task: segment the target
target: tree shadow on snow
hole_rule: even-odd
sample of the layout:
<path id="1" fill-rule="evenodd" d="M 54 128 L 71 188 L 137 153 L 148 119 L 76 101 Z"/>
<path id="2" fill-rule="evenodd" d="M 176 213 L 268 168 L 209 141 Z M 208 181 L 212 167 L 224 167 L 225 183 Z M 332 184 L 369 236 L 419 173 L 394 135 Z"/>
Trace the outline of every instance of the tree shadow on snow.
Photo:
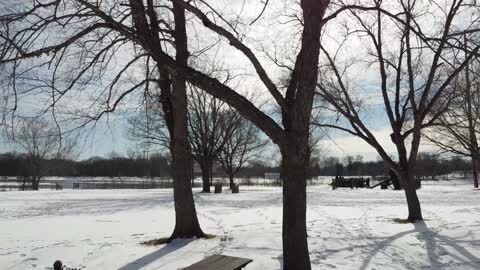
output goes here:
<path id="1" fill-rule="evenodd" d="M 169 254 L 186 246 L 194 240 L 192 239 L 187 239 L 183 240 L 175 240 L 170 243 L 165 245 L 161 248 L 153 252 L 135 260 L 120 268 L 117 270 L 139 270 Z"/>
<path id="2" fill-rule="evenodd" d="M 424 242 L 428 257 L 430 261 L 430 269 L 441 269 L 447 266 L 453 266 L 452 264 L 472 267 L 472 269 L 480 269 L 480 258 L 474 255 L 458 243 L 463 243 L 470 246 L 475 246 L 478 241 L 457 240 L 457 239 L 442 235 L 428 228 L 424 222 L 417 222 L 412 225 L 414 225 L 414 229 L 396 234 L 380 242 L 375 243 L 374 248 L 368 252 L 367 256 L 363 261 L 360 270 L 366 270 L 374 257 L 379 253 L 383 252 L 386 248 L 390 246 L 394 241 L 413 233 L 417 234 L 416 236 L 419 240 Z M 409 265 L 409 258 L 402 258 L 402 254 L 390 254 L 389 257 L 392 257 L 392 263 L 396 263 L 395 259 L 404 259 L 404 264 Z"/>
<path id="3" fill-rule="evenodd" d="M 442 256 L 448 256 L 464 265 L 468 265 L 475 269 L 480 269 L 480 259 L 467 250 L 462 246 L 458 244 L 458 240 L 453 238 L 441 235 L 437 232 L 430 230 L 424 222 L 414 223 L 415 229 L 418 233 L 418 238 L 426 243 L 426 250 L 431 263 L 432 269 L 441 269 L 444 265 L 440 261 Z M 461 241 L 462 243 L 473 244 L 477 241 Z M 446 247 L 453 250 L 455 253 L 447 251 Z"/>
<path id="4" fill-rule="evenodd" d="M 371 250 L 366 258 L 363 262 L 360 268 L 360 270 L 366 270 L 373 258 L 379 253 L 387 247 L 393 242 L 396 240 L 401 238 L 407 235 L 415 232 L 415 228 L 414 230 L 411 230 L 399 233 L 387 238 L 387 239 L 380 242 L 376 243 L 374 249 Z"/>

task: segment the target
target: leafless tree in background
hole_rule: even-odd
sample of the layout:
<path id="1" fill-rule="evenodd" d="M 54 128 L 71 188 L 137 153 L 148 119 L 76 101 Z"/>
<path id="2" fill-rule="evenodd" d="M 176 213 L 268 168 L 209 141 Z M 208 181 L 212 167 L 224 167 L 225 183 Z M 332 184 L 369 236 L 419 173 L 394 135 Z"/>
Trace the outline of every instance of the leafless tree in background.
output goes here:
<path id="1" fill-rule="evenodd" d="M 454 90 L 456 94 L 450 105 L 448 110 L 439 118 L 439 124 L 429 129 L 424 132 L 425 137 L 445 152 L 458 156 L 467 157 L 471 159 L 473 180 L 474 188 L 478 188 L 478 171 L 480 167 L 480 152 L 478 140 L 480 136 L 480 87 L 479 72 L 480 64 L 476 61 L 471 61 L 462 74 L 453 84 Z"/>
<path id="2" fill-rule="evenodd" d="M 327 76 L 322 76 L 316 92 L 327 103 L 333 114 L 342 116 L 331 122 L 320 125 L 341 130 L 362 139 L 375 149 L 387 165 L 398 176 L 405 191 L 409 211 L 408 220 L 412 222 L 423 219 L 419 200 L 416 191 L 419 183 L 415 178 L 414 173 L 422 135 L 422 129 L 436 124 L 451 103 L 452 84 L 465 68 L 469 60 L 478 55 L 479 44 L 471 43 L 471 47 L 463 48 L 461 39 L 466 31 L 475 33 L 480 30 L 478 23 L 480 17 L 479 4 L 474 1 L 448 1 L 446 5 L 433 1 L 374 1 L 375 11 L 368 8 L 346 6 L 350 11 L 351 17 L 343 23 L 345 40 L 337 42 L 341 45 L 331 50 L 326 47 L 322 48 L 327 64 L 319 71 Z M 386 112 L 391 130 L 391 139 L 397 150 L 398 160 L 394 160 L 380 143 L 365 119 L 368 106 L 373 102 L 366 99 L 381 95 L 380 105 Z M 362 63 L 363 73 L 376 69 L 378 80 L 368 89 L 361 90 L 352 83 L 351 67 Z M 342 56 L 342 47 L 348 48 L 349 39 L 358 39 L 357 50 L 361 53 L 360 46 L 367 48 L 366 57 L 355 60 L 339 60 Z M 467 21 L 462 21 L 464 14 L 471 14 Z M 431 25 L 434 17 L 436 22 Z"/>
<path id="3" fill-rule="evenodd" d="M 25 153 L 29 175 L 33 190 L 39 190 L 39 185 L 42 177 L 48 174 L 49 168 L 45 163 L 50 159 L 58 159 L 70 157 L 73 153 L 76 144 L 76 140 L 63 137 L 55 125 L 44 118 L 18 118 L 13 128 L 7 131 L 10 139 Z"/>
<path id="4" fill-rule="evenodd" d="M 145 98 L 145 104 L 140 111 L 127 119 L 128 126 L 126 132 L 126 136 L 130 141 L 135 142 L 135 146 L 145 152 L 152 152 L 169 150 L 170 144 L 170 138 L 166 124 L 165 118 L 159 99 L 158 95 L 150 95 Z"/>
<path id="5" fill-rule="evenodd" d="M 261 138 L 261 131 L 250 122 L 240 117 L 234 128 L 234 132 L 226 138 L 224 145 L 220 151 L 218 160 L 229 178 L 229 185 L 231 190 L 235 184 L 234 182 L 234 177 L 239 171 L 242 168 L 249 162 L 258 157 L 260 151 L 264 150 L 268 141 Z"/>
<path id="6" fill-rule="evenodd" d="M 291 63 L 284 66 L 289 75 L 286 85 L 277 84 L 272 72 L 265 70 L 261 53 L 249 47 L 255 47 L 239 28 L 255 27 L 267 8 L 262 8 L 257 16 L 235 19 L 243 23 L 230 23 L 219 9 L 201 0 L 187 1 L 178 0 L 164 1 L 149 0 L 105 1 L 81 0 L 41 0 L 19 4 L 15 1 L 6 1 L 8 8 L 3 8 L 0 19 L 0 55 L 1 71 L 9 84 L 4 114 L 11 116 L 17 112 L 18 97 L 40 91 L 49 98 L 45 110 L 58 110 L 62 100 L 75 98 L 74 93 L 87 93 L 95 106 L 73 113 L 65 108 L 64 121 L 87 119 L 94 121 L 106 114 L 116 110 L 139 89 L 149 89 L 150 84 L 158 84 L 161 91 L 161 100 L 171 140 L 176 218 L 176 225 L 172 238 L 180 237 L 205 236 L 199 226 L 190 185 L 191 156 L 187 135 L 187 106 L 186 81 L 228 104 L 265 133 L 279 146 L 282 157 L 283 199 L 283 269 L 311 269 L 308 248 L 306 225 L 306 182 L 311 155 L 310 142 L 310 123 L 314 96 L 319 76 L 320 35 L 325 25 L 341 13 L 356 6 L 343 7 L 329 14 L 327 8 L 336 6 L 328 0 L 301 0 L 299 4 L 286 2 L 293 10 L 286 22 L 277 22 L 277 26 L 293 24 L 295 28 L 288 37 L 293 43 L 285 53 L 291 55 Z M 187 40 L 192 44 L 194 39 L 187 36 L 185 12 L 190 15 L 192 27 L 207 31 L 227 42 L 236 53 L 248 61 L 254 69 L 255 79 L 266 90 L 281 109 L 281 119 L 274 119 L 224 80 L 221 75 L 207 75 L 193 58 L 197 54 L 188 51 Z M 434 38 L 428 42 L 438 53 L 430 74 L 435 75 L 443 49 L 454 45 L 445 46 L 444 38 Z M 430 95 L 428 89 L 417 110 L 424 112 Z M 405 16 L 408 32 L 416 29 L 411 16 Z M 414 122 L 416 131 L 426 117 L 421 112 Z M 410 219 L 421 219 L 420 207 L 412 210 Z M 137 68 L 140 64 L 149 66 L 147 71 L 140 75 Z M 397 128 L 396 141 L 404 140 L 401 128 Z M 419 135 L 413 132 L 413 146 L 419 141 Z M 323 83 L 325 79 L 322 70 L 320 78 Z M 49 76 L 40 76 L 40 70 Z M 396 18 L 403 18 L 402 12 Z M 433 88 L 429 84 L 425 89 Z"/>
<path id="7" fill-rule="evenodd" d="M 232 110 L 222 101 L 211 97 L 205 92 L 195 87 L 192 87 L 189 95 L 188 110 L 189 140 L 192 147 L 192 153 L 194 158 L 198 163 L 202 171 L 203 192 L 210 192 L 211 180 L 211 173 L 214 162 L 220 158 L 220 154 L 224 148 L 227 141 L 238 131 L 239 123 L 243 120 L 239 114 Z"/>
<path id="8" fill-rule="evenodd" d="M 223 159 L 227 153 L 231 160 L 228 163 L 233 173 L 238 171 L 238 167 L 244 164 L 245 160 L 251 153 L 253 145 L 258 142 L 252 140 L 258 139 L 258 128 L 253 135 L 254 126 L 223 102 L 210 96 L 205 92 L 195 87 L 189 87 L 187 105 L 188 103 L 188 139 L 191 146 L 193 159 L 199 164 L 202 172 L 203 192 L 210 193 L 212 167 L 215 161 L 220 161 L 222 165 L 226 164 Z M 161 149 L 165 149 L 169 147 L 170 141 L 164 113 L 158 100 L 158 96 L 146 99 L 146 108 L 145 112 L 130 119 L 129 122 L 128 135 L 130 139 L 135 140 L 148 149 L 153 146 L 157 146 Z M 246 125 L 250 125 L 250 129 L 246 134 L 243 129 Z M 245 146 L 244 153 L 240 154 L 240 145 Z M 238 156 L 242 156 L 240 164 L 232 163 L 237 161 Z M 232 147 L 227 151 L 224 147 Z M 235 138 L 240 139 L 234 142 Z"/>
<path id="9" fill-rule="evenodd" d="M 162 102 L 169 132 L 172 138 L 170 147 L 172 156 L 176 221 L 174 231 L 168 240 L 187 237 L 205 237 L 198 221 L 191 188 L 191 153 L 188 142 L 187 129 L 186 79 L 182 72 L 174 71 L 186 67 L 188 59 L 185 11 L 179 1 L 157 3 L 152 0 L 144 2 L 136 0 L 103 2 L 84 0 L 46 0 L 31 2 L 3 1 L 0 16 L 0 73 L 7 91 L 2 92 L 4 104 L 1 123 L 7 126 L 9 117 L 14 122 L 15 116 L 24 112 L 20 111 L 24 102 L 32 99 L 42 115 L 49 111 L 57 118 L 57 123 L 69 130 L 96 124 L 97 120 L 127 105 L 129 101 L 141 98 L 155 84 L 162 90 Z M 168 71 L 158 55 L 175 61 Z"/>

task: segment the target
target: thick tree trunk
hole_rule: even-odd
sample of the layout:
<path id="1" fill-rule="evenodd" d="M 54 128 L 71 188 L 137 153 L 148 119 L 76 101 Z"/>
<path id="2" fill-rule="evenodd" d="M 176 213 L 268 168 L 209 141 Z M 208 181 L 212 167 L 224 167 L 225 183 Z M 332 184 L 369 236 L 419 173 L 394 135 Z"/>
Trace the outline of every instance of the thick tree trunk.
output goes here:
<path id="1" fill-rule="evenodd" d="M 191 168 L 192 166 L 191 173 L 191 184 L 192 188 L 195 187 L 195 176 L 193 166 L 194 166 L 192 163 Z"/>
<path id="2" fill-rule="evenodd" d="M 186 106 L 174 106 L 176 117 L 174 117 L 175 121 L 174 136 L 172 139 L 172 159 L 174 200 L 176 220 L 174 231 L 169 239 L 181 238 L 204 237 L 205 235 L 201 229 L 198 220 L 192 192 L 191 177 L 192 179 L 191 171 L 191 153 L 187 137 L 186 112 Z"/>
<path id="3" fill-rule="evenodd" d="M 174 198 L 176 221 L 174 231 L 169 239 L 181 238 L 204 237 L 205 235 L 201 229 L 198 220 L 192 192 L 191 179 L 191 158 L 188 141 L 186 140 L 186 131 L 184 136 L 177 136 L 177 140 L 173 143 L 172 152 L 172 159 Z"/>
<path id="4" fill-rule="evenodd" d="M 172 171 L 175 213 L 176 221 L 174 230 L 169 240 L 179 238 L 204 237 L 205 235 L 201 229 L 198 220 L 192 190 L 192 180 L 193 172 L 192 167 L 193 165 L 190 146 L 188 139 L 186 100 L 186 90 L 185 83 L 182 79 L 177 77 L 175 80 L 176 85 L 175 90 L 172 94 L 174 98 L 170 97 L 170 83 L 168 77 L 168 73 L 161 69 L 161 80 L 160 84 L 162 91 L 161 101 L 170 135 L 171 139 L 170 145 L 170 149 L 172 157 Z"/>
<path id="5" fill-rule="evenodd" d="M 175 88 L 172 94 L 173 124 L 171 139 L 172 169 L 174 198 L 176 221 L 174 231 L 169 239 L 181 238 L 204 237 L 205 235 L 201 229 L 198 220 L 193 197 L 191 181 L 192 175 L 192 158 L 190 146 L 188 141 L 187 114 L 187 102 L 185 80 L 179 76 L 175 78 Z"/>
<path id="6" fill-rule="evenodd" d="M 401 173 L 401 183 L 405 193 L 408 207 L 409 214 L 407 219 L 411 222 L 414 222 L 419 220 L 423 220 L 423 218 L 419 199 L 416 192 L 418 185 L 413 174 L 407 171 Z"/>
<path id="7" fill-rule="evenodd" d="M 479 163 L 477 159 L 476 158 L 476 154 L 473 154 L 472 157 L 472 172 L 474 188 L 479 188 L 478 175 L 478 167 Z"/>
<path id="8" fill-rule="evenodd" d="M 38 177 L 34 177 L 36 176 L 32 177 L 32 189 L 37 191 L 39 190 L 39 186 L 40 178 Z"/>
<path id="9" fill-rule="evenodd" d="M 23 183 L 21 189 L 22 191 L 26 190 L 26 187 L 28 179 L 29 178 L 25 177 L 23 179 Z"/>
<path id="10" fill-rule="evenodd" d="M 209 167 L 210 181 L 210 186 L 214 185 L 213 184 L 213 167 L 211 164 Z"/>
<path id="11" fill-rule="evenodd" d="M 394 190 L 400 190 L 402 189 L 399 179 L 398 181 L 398 177 L 393 170 L 390 170 L 389 172 L 389 176 L 391 180 L 394 187 Z"/>
<path id="12" fill-rule="evenodd" d="M 281 170 L 283 185 L 283 231 L 282 235 L 283 245 L 283 255 L 284 269 L 307 270 L 311 269 L 308 247 L 306 224 L 306 212 L 307 208 L 306 201 L 306 182 L 308 170 L 309 153 L 305 151 L 298 151 L 298 149 L 306 149 L 306 146 L 294 145 L 282 149 L 282 165 Z"/>
<path id="13" fill-rule="evenodd" d="M 192 172 L 192 158 L 190 146 L 188 139 L 187 108 L 187 101 L 186 80 L 183 74 L 179 73 L 174 76 L 172 96 L 171 102 L 173 111 L 173 124 L 171 140 L 172 161 L 175 211 L 176 219 L 175 227 L 170 239 L 181 238 L 205 237 L 198 221 L 192 190 L 191 182 Z M 188 56 L 186 31 L 185 22 L 185 10 L 174 2 L 173 6 L 175 21 L 175 28 L 176 56 L 180 65 L 187 66 Z"/>
<path id="14" fill-rule="evenodd" d="M 230 189 L 233 189 L 234 185 L 235 185 L 234 180 L 234 175 L 231 173 L 229 173 L 229 183 Z"/>
<path id="15" fill-rule="evenodd" d="M 211 187 L 211 183 L 210 166 L 207 164 L 205 164 L 201 166 L 202 176 L 202 181 L 203 185 L 202 192 L 206 193 L 210 193 L 211 192 L 210 185 Z"/>
<path id="16" fill-rule="evenodd" d="M 170 83 L 168 77 L 168 73 L 163 69 L 161 69 L 161 78 L 160 85 L 162 92 L 161 101 L 170 135 L 171 139 L 170 145 L 170 149 L 172 157 L 172 169 L 175 215 L 175 228 L 169 240 L 179 238 L 204 237 L 205 235 L 201 229 L 198 220 L 192 190 L 192 177 L 193 173 L 192 168 L 193 164 L 190 146 L 188 140 L 186 96 L 186 90 L 185 83 L 181 77 L 175 78 L 175 91 L 170 94 Z M 169 95 L 172 94 L 173 98 Z"/>
<path id="17" fill-rule="evenodd" d="M 472 96 L 470 78 L 469 72 L 470 70 L 470 66 L 468 62 L 467 62 L 465 70 L 465 74 L 466 78 L 465 77 L 466 88 L 465 86 L 466 98 L 467 112 L 469 135 L 469 142 L 470 140 L 469 146 L 472 159 L 472 173 L 473 178 L 474 188 L 478 188 L 478 165 L 477 161 L 478 157 L 477 155 L 478 149 L 478 145 L 476 136 L 476 132 L 475 128 L 472 104 Z M 468 36 L 464 35 L 464 45 L 467 46 L 467 37 Z M 467 53 L 465 51 L 466 55 L 467 58 Z"/>

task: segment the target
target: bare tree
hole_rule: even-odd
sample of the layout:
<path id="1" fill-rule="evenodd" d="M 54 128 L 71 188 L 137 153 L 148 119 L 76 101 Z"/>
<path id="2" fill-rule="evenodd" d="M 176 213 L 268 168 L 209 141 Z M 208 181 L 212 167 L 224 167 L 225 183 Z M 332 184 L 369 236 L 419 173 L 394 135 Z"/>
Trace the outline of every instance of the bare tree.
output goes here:
<path id="1" fill-rule="evenodd" d="M 176 0 L 161 2 L 152 0 L 104 1 L 74 0 L 44 0 L 13 5 L 13 1 L 7 1 L 8 6 L 2 13 L 0 21 L 0 63 L 6 67 L 2 70 L 10 75 L 10 94 L 6 111 L 10 115 L 15 113 L 18 94 L 26 93 L 17 91 L 19 77 L 25 78 L 34 68 L 52 67 L 48 87 L 42 88 L 51 98 L 50 111 L 73 89 L 85 89 L 84 81 L 98 81 L 95 102 L 104 106 L 100 111 L 82 113 L 93 121 L 121 106 L 123 101 L 137 89 L 146 88 L 153 82 L 158 83 L 162 92 L 162 102 L 172 143 L 172 155 L 176 220 L 176 226 L 172 237 L 204 236 L 199 227 L 190 186 L 190 176 L 191 156 L 187 137 L 186 96 L 185 80 L 189 82 L 228 104 L 268 135 L 279 147 L 282 155 L 283 197 L 283 257 L 285 269 L 311 269 L 308 249 L 306 225 L 306 182 L 310 160 L 309 141 L 310 120 L 318 74 L 321 30 L 327 21 L 325 14 L 330 4 L 330 0 L 302 0 L 296 13 L 290 15 L 298 30 L 293 39 L 295 43 L 289 54 L 296 55 L 292 64 L 288 68 L 291 75 L 285 89 L 276 85 L 263 66 L 256 53 L 249 48 L 247 42 L 235 27 L 254 25 L 265 11 L 247 23 L 233 25 L 211 6 L 202 1 L 188 1 Z M 197 26 L 203 25 L 207 29 L 227 41 L 250 62 L 256 73 L 256 79 L 261 82 L 281 109 L 281 121 L 277 122 L 229 85 L 200 71 L 188 58 L 185 10 L 194 15 L 192 22 Z M 105 66 L 113 66 L 111 59 L 120 53 L 125 57 L 115 69 L 116 75 L 105 77 Z M 148 64 L 149 68 L 142 77 L 136 73 L 129 73 L 140 61 Z M 137 77 L 122 81 L 128 74 L 137 74 Z M 70 70 L 60 77 L 58 69 Z M 68 69 L 66 63 L 75 66 Z M 33 62 L 42 64 L 29 65 Z"/>
<path id="2" fill-rule="evenodd" d="M 172 171 L 174 182 L 174 198 L 176 217 L 176 225 L 170 239 L 190 237 L 206 237 L 200 227 L 194 202 L 190 179 L 192 178 L 192 161 L 191 148 L 188 139 L 187 85 L 185 75 L 177 70 L 187 67 L 189 58 L 185 11 L 184 7 L 177 2 L 173 0 L 171 10 L 173 14 L 175 26 L 173 32 L 175 51 L 176 66 L 174 74 L 169 73 L 164 65 L 157 60 L 157 66 L 160 77 L 158 83 L 161 92 L 160 99 L 170 137 L 170 150 L 172 157 Z M 158 53 L 152 55 L 153 59 L 159 53 L 163 53 L 161 48 L 155 47 L 162 43 L 159 36 L 160 28 L 158 15 L 155 11 L 153 0 L 147 0 L 147 7 L 144 6 L 143 1 L 129 0 L 135 28 L 144 33 L 144 39 L 142 43 L 146 51 L 154 51 Z M 149 19 L 151 25 L 147 24 Z"/>
<path id="3" fill-rule="evenodd" d="M 467 157 L 471 159 L 473 180 L 474 188 L 478 188 L 478 171 L 480 168 L 480 152 L 478 140 L 480 136 L 480 83 L 478 75 L 479 65 L 476 60 L 468 65 L 465 69 L 464 75 L 457 79 L 453 84 L 454 90 L 456 97 L 452 101 L 448 109 L 439 119 L 439 124 L 425 131 L 424 134 L 426 138 L 440 148 L 444 152 L 459 156 Z M 469 66 L 474 67 L 471 71 Z"/>
<path id="4" fill-rule="evenodd" d="M 150 95 L 145 98 L 144 106 L 132 116 L 127 119 L 127 123 L 126 136 L 130 141 L 135 142 L 136 147 L 147 153 L 159 151 L 169 150 L 170 146 L 170 137 L 165 118 L 159 98 L 159 93 L 150 93 Z"/>
<path id="5" fill-rule="evenodd" d="M 268 140 L 262 139 L 260 130 L 249 121 L 240 117 L 234 128 L 234 132 L 226 138 L 225 143 L 220 152 L 218 161 L 219 161 L 223 169 L 229 177 L 229 184 L 231 190 L 235 186 L 234 177 L 239 171 L 242 168 L 249 162 L 257 158 L 259 154 L 259 152 L 263 150 L 268 142 Z M 237 112 L 232 112 L 230 113 L 234 114 Z"/>
<path id="6" fill-rule="evenodd" d="M 226 143 L 237 131 L 241 120 L 241 116 L 232 110 L 222 101 L 218 99 L 210 97 L 207 93 L 193 86 L 190 92 L 188 107 L 189 140 L 191 144 L 193 156 L 200 166 L 202 171 L 203 192 L 210 192 L 212 166 L 216 160 L 220 159 L 220 154 L 224 148 Z"/>
<path id="7" fill-rule="evenodd" d="M 57 159 L 66 158 L 73 154 L 73 152 L 75 145 L 75 140 L 62 137 L 55 125 L 49 122 L 44 118 L 18 118 L 13 129 L 8 131 L 9 138 L 21 148 L 25 152 L 30 180 L 33 190 L 39 190 L 39 185 L 42 177 L 48 174 L 49 168 L 47 165 L 47 161 L 51 159 Z"/>
<path id="8" fill-rule="evenodd" d="M 310 123 L 314 94 L 318 76 L 317 72 L 320 49 L 320 36 L 322 27 L 325 22 L 323 18 L 330 3 L 330 0 L 303 0 L 300 4 L 302 14 L 295 14 L 295 18 L 302 18 L 299 24 L 302 26 L 295 63 L 289 68 L 291 76 L 283 94 L 267 73 L 255 54 L 242 40 L 237 32 L 219 24 L 223 20 L 212 20 L 206 14 L 211 7 L 195 2 L 200 8 L 189 3 L 183 3 L 186 9 L 200 19 L 205 27 L 227 40 L 231 46 L 244 55 L 253 66 L 260 80 L 281 109 L 282 126 L 243 96 L 227 85 L 190 67 L 183 70 L 190 82 L 203 90 L 224 101 L 237 110 L 240 114 L 260 128 L 273 142 L 279 146 L 282 157 L 281 167 L 283 180 L 283 224 L 282 231 L 284 269 L 311 269 L 308 248 L 306 226 L 306 184 L 310 159 L 309 139 Z M 165 57 L 159 57 L 164 62 L 173 67 L 176 63 Z"/>
<path id="9" fill-rule="evenodd" d="M 202 172 L 203 192 L 210 192 L 211 181 L 212 177 L 211 173 L 214 162 L 220 160 L 220 154 L 224 149 L 227 142 L 239 132 L 241 125 L 246 122 L 240 115 L 231 109 L 222 101 L 210 96 L 205 92 L 195 87 L 189 87 L 187 105 L 188 103 L 188 138 L 192 151 L 193 158 L 200 166 Z M 133 140 L 137 141 L 141 146 L 149 150 L 152 146 L 156 146 L 160 148 L 168 148 L 170 144 L 170 136 L 168 132 L 165 115 L 158 101 L 158 96 L 147 99 L 145 111 L 140 115 L 133 117 L 129 120 L 128 136 Z"/>
<path id="10" fill-rule="evenodd" d="M 136 0 L 103 2 L 84 0 L 45 0 L 32 2 L 3 1 L 0 16 L 0 65 L 3 82 L 8 86 L 3 93 L 5 99 L 1 123 L 6 125 L 9 117 L 14 121 L 22 98 L 42 97 L 44 102 L 38 102 L 36 106 L 45 105 L 39 111 L 51 112 L 68 131 L 95 124 L 100 118 L 123 107 L 135 98 L 135 94 L 141 90 L 148 93 L 152 85 L 158 85 L 162 92 L 161 96 L 169 133 L 172 138 L 170 147 L 172 159 L 176 221 L 174 231 L 169 239 L 205 236 L 198 222 L 191 186 L 191 150 L 188 143 L 187 128 L 186 79 L 182 72 L 174 71 L 185 69 L 188 59 L 186 22 L 184 9 L 177 0 L 159 5 L 152 0 L 144 2 Z M 167 65 L 158 59 L 159 55 L 175 58 L 175 64 L 167 71 Z"/>
<path id="11" fill-rule="evenodd" d="M 470 59 L 477 55 L 480 48 L 478 44 L 467 49 L 461 46 L 459 39 L 466 31 L 478 31 L 479 7 L 475 2 L 465 1 L 450 1 L 446 6 L 430 1 L 405 1 L 401 0 L 396 2 L 374 1 L 375 7 L 373 11 L 369 8 L 345 6 L 349 8 L 352 21 L 344 20 L 344 39 L 334 53 L 326 47 L 322 48 L 328 65 L 321 69 L 323 73 L 331 76 L 324 76 L 318 86 L 317 94 L 327 102 L 332 112 L 341 116 L 341 120 L 321 124 L 322 126 L 335 128 L 361 138 L 375 149 L 387 165 L 398 176 L 405 191 L 409 211 L 408 220 L 412 222 L 423 219 L 419 200 L 416 191 L 419 184 L 415 178 L 414 171 L 421 141 L 422 129 L 436 124 L 451 102 L 452 89 L 451 84 L 465 67 Z M 379 102 L 386 113 L 391 130 L 391 140 L 395 146 L 398 157 L 397 161 L 388 155 L 384 145 L 381 145 L 369 126 L 364 113 L 368 108 L 369 102 L 365 100 L 369 95 L 361 95 L 362 91 L 351 82 L 354 76 L 349 73 L 357 63 L 366 71 L 376 70 L 378 79 L 373 87 L 363 90 L 363 93 L 380 93 L 382 98 Z M 348 48 L 349 39 L 359 40 L 357 54 L 361 53 L 359 44 L 367 49 L 365 58 L 360 61 L 341 60 L 342 48 Z M 456 24 L 457 20 L 465 12 L 472 12 L 472 18 L 461 24 Z M 436 16 L 435 31 L 427 31 L 432 27 L 430 17 Z M 466 51 L 467 57 L 460 60 L 459 55 Z"/>

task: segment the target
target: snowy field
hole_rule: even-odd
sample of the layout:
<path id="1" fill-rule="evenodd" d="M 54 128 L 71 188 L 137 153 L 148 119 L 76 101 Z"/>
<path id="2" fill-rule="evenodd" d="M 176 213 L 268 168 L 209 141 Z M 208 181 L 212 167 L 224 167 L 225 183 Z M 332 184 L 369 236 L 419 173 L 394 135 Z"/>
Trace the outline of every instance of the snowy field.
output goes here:
<path id="1" fill-rule="evenodd" d="M 85 269 L 120 269 L 125 270 L 148 269 L 181 269 L 209 255 L 217 253 L 254 259 L 246 270 L 281 269 L 282 254 L 281 241 L 281 188 L 247 188 L 241 187 L 241 194 L 201 194 L 196 189 L 195 198 L 200 221 L 205 232 L 219 236 L 210 240 L 179 240 L 168 246 L 146 247 L 139 245 L 142 241 L 169 236 L 174 226 L 174 216 L 171 190 L 83 190 L 0 192 L 0 269 L 50 269 L 55 259 L 60 259 L 69 267 Z M 310 255 L 313 269 L 480 269 L 480 191 L 472 189 L 470 184 L 455 184 L 441 182 L 437 184 L 426 185 L 418 194 L 423 205 L 424 216 L 427 220 L 425 224 L 400 224 L 393 222 L 392 218 L 405 218 L 407 213 L 403 192 L 375 190 L 359 190 L 341 189 L 333 191 L 326 185 L 309 187 L 308 200 L 308 227 Z"/>

